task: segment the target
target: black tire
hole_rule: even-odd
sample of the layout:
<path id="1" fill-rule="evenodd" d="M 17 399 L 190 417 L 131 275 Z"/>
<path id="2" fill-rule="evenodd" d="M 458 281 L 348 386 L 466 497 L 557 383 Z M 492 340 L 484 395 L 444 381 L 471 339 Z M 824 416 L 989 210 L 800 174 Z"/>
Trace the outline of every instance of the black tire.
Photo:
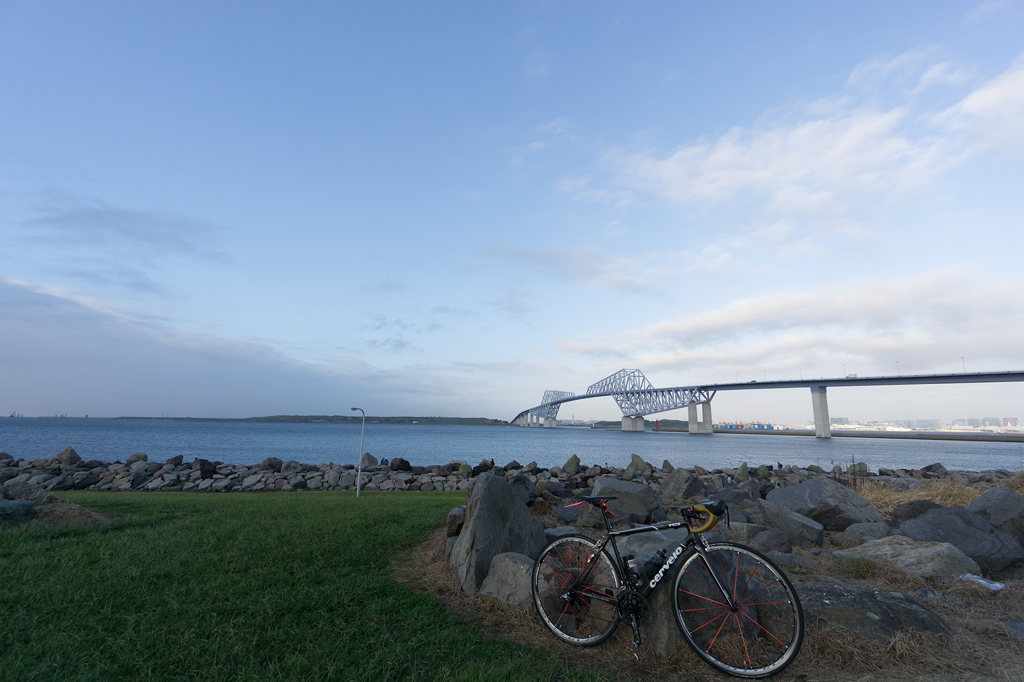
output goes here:
<path id="1" fill-rule="evenodd" d="M 541 619 L 554 635 L 566 643 L 577 646 L 595 646 L 606 640 L 614 631 L 619 621 L 615 603 L 596 598 L 595 593 L 613 600 L 622 583 L 618 568 L 606 552 L 602 551 L 596 562 L 586 571 L 587 566 L 597 549 L 596 543 L 582 536 L 570 535 L 555 540 L 544 549 L 535 563 L 532 584 L 534 602 Z"/>
<path id="2" fill-rule="evenodd" d="M 786 575 L 765 556 L 747 547 L 730 543 L 715 543 L 706 552 L 709 562 L 721 580 L 736 606 L 735 610 L 730 609 L 702 557 L 693 549 L 687 554 L 676 578 L 673 591 L 673 610 L 680 630 L 690 647 L 706 662 L 723 673 L 743 678 L 759 678 L 779 673 L 794 660 L 802 643 L 804 624 L 803 612 L 797 595 Z"/>

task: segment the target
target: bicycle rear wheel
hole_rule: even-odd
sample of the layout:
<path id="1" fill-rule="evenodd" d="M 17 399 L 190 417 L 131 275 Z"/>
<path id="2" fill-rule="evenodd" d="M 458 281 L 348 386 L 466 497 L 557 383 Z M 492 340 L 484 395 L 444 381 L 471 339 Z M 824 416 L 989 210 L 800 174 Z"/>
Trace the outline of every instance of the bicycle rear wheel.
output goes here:
<path id="1" fill-rule="evenodd" d="M 545 548 L 535 563 L 532 582 L 534 603 L 543 622 L 559 639 L 576 646 L 594 646 L 606 640 L 614 631 L 619 619 L 615 603 L 611 601 L 621 585 L 619 570 L 604 550 L 598 555 L 596 543 L 582 536 L 565 536 L 554 541 Z"/>
<path id="2" fill-rule="evenodd" d="M 792 584 L 781 570 L 760 553 L 741 545 L 718 543 L 707 548 L 708 565 L 694 549 L 685 559 L 676 578 L 673 595 L 674 615 L 685 640 L 702 659 L 721 672 L 744 678 L 759 678 L 778 673 L 790 664 L 798 653 L 802 641 L 804 625 L 802 609 Z M 718 583 L 708 570 L 713 569 L 736 607 L 730 608 Z"/>

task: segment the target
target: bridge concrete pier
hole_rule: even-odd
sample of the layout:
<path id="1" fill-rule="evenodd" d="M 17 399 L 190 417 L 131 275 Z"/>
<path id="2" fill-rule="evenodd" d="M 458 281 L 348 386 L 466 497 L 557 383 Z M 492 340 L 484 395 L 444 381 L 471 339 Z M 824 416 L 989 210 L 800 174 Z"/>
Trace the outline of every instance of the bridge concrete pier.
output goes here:
<path id="1" fill-rule="evenodd" d="M 830 419 L 827 402 L 826 386 L 811 386 L 811 391 L 812 403 L 815 426 L 815 434 L 817 438 L 824 439 L 831 439 Z"/>
<path id="2" fill-rule="evenodd" d="M 698 418 L 697 403 L 691 402 L 688 406 L 688 430 L 690 434 L 713 434 L 713 429 L 712 414 L 710 402 L 701 403 L 703 420 L 699 422 Z"/>
<path id="3" fill-rule="evenodd" d="M 543 428 L 557 428 L 557 419 L 551 418 L 545 418 L 543 421 Z"/>
<path id="4" fill-rule="evenodd" d="M 642 432 L 646 430 L 645 420 L 643 416 L 634 417 L 622 416 L 622 431 L 638 432 Z"/>

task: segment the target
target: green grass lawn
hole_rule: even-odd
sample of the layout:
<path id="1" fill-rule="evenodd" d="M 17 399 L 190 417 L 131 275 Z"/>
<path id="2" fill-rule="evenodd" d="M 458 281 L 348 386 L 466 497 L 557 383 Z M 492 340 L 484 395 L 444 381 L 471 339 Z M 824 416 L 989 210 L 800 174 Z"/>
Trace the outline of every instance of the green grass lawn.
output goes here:
<path id="1" fill-rule="evenodd" d="M 357 500 L 352 493 L 199 494 L 179 493 L 75 493 L 65 497 L 107 516 L 110 522 L 100 528 L 52 530 L 0 529 L 0 678 L 7 680 L 525 680 L 598 679 L 532 649 L 490 638 L 431 598 L 394 583 L 390 563 L 393 554 L 413 548 L 443 523 L 448 509 L 464 502 L 464 493 L 366 493 Z"/>

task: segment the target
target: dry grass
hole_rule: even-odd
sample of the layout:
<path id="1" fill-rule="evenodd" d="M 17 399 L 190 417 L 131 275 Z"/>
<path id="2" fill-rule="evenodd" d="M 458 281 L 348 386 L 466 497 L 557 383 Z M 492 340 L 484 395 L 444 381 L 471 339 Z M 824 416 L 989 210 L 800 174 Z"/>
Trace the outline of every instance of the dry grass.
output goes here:
<path id="1" fill-rule="evenodd" d="M 858 483 L 857 491 L 882 514 L 891 519 L 892 510 L 897 506 L 913 500 L 927 499 L 945 507 L 968 506 L 984 494 L 989 489 L 975 486 L 966 487 L 949 480 L 925 480 L 922 487 L 916 490 L 900 492 L 867 479 Z M 1024 496 L 1024 472 L 1017 472 L 1010 478 L 1000 482 L 996 487 L 1006 487 Z"/>
<path id="2" fill-rule="evenodd" d="M 882 514 L 890 519 L 894 508 L 912 500 L 930 500 L 943 507 L 968 506 L 987 491 L 978 488 L 961 486 L 951 481 L 939 480 L 927 480 L 920 489 L 900 492 L 883 485 L 873 483 L 869 480 L 858 488 L 858 492 Z"/>
<path id="3" fill-rule="evenodd" d="M 853 584 L 868 585 L 890 591 L 913 592 L 926 586 L 963 599 L 930 600 L 924 603 L 943 618 L 951 630 L 951 637 L 902 633 L 885 646 L 862 640 L 843 630 L 808 623 L 801 654 L 781 677 L 796 680 L 832 680 L 839 682 L 900 679 L 919 680 L 1024 680 L 1024 641 L 1013 637 L 1001 622 L 1024 619 L 1024 581 L 1011 581 L 1003 592 L 993 593 L 982 587 L 953 578 L 926 580 L 911 575 L 891 565 L 866 562 L 852 575 L 848 566 L 823 554 L 821 574 L 846 579 Z M 524 613 L 501 609 L 480 598 L 464 595 L 444 556 L 445 535 L 443 529 L 393 567 L 399 581 L 420 592 L 430 594 L 489 634 L 538 649 L 604 676 L 626 676 L 634 679 L 685 682 L 734 679 L 717 673 L 694 656 L 682 642 L 673 655 L 662 658 L 643 645 L 635 657 L 628 627 L 620 627 L 610 642 L 590 649 L 573 648 L 558 641 L 547 631 L 532 611 Z M 830 541 L 836 549 L 843 544 L 841 534 L 830 534 Z"/>

